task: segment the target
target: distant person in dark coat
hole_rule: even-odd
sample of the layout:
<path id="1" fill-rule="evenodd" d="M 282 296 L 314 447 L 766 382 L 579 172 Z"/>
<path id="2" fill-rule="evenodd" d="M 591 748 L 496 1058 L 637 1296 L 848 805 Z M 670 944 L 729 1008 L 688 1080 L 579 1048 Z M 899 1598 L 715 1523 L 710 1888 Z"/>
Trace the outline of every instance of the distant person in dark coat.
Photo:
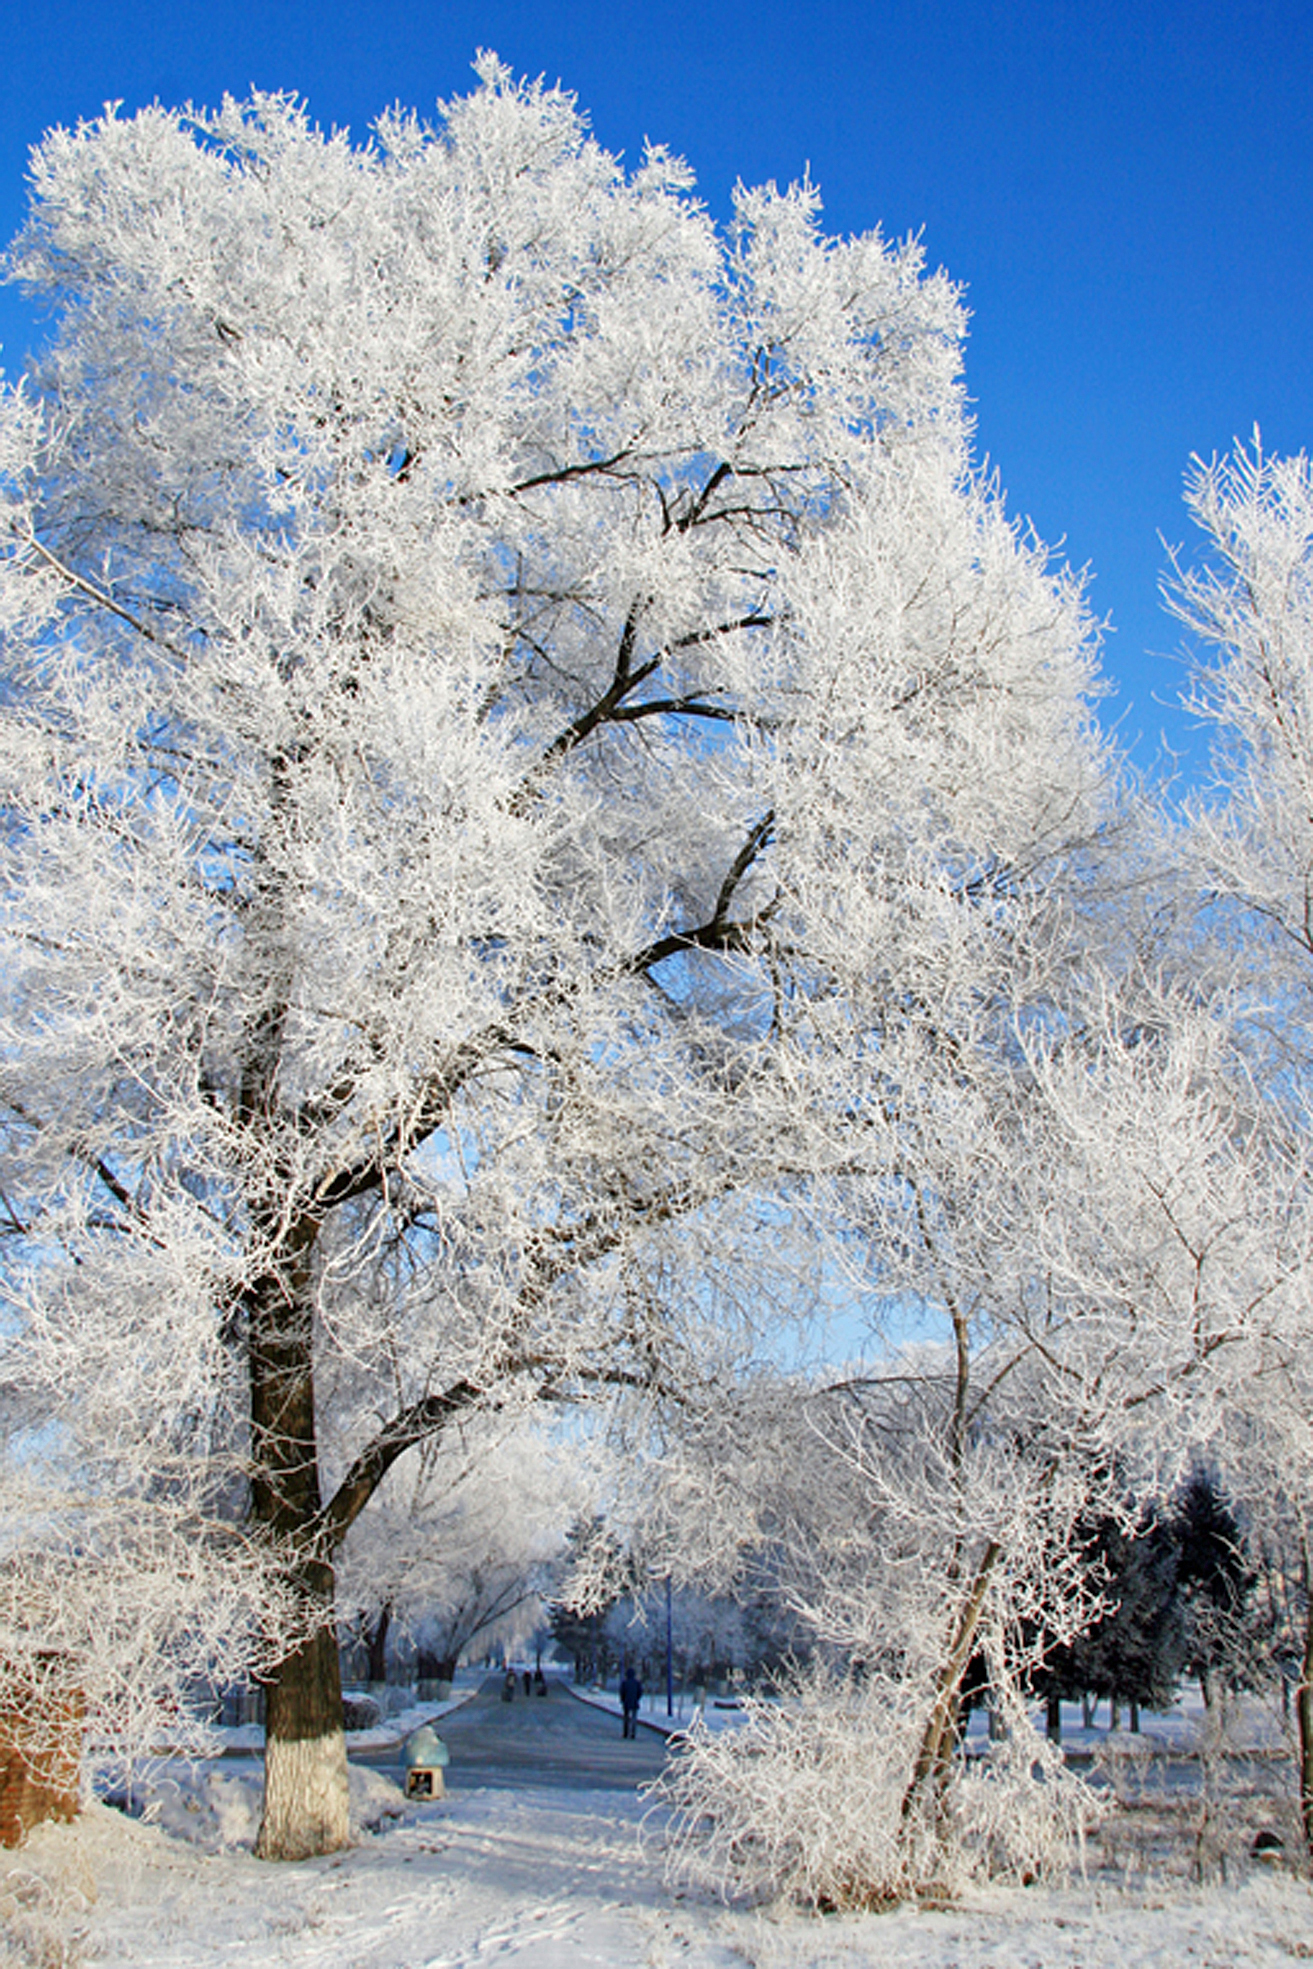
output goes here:
<path id="1" fill-rule="evenodd" d="M 636 1719 L 643 1692 L 642 1685 L 632 1668 L 627 1668 L 619 1688 L 623 1719 L 622 1734 L 625 1738 L 636 1738 Z"/>

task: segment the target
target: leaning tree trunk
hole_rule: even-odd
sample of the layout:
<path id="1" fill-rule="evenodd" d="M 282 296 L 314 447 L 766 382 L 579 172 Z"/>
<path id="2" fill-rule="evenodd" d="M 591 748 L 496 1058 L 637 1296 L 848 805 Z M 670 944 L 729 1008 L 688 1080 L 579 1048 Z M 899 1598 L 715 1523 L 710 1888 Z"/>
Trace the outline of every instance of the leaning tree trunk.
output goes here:
<path id="1" fill-rule="evenodd" d="M 962 1681 L 975 1647 L 992 1581 L 1003 1551 L 1000 1542 L 991 1540 L 982 1555 L 966 1597 L 958 1612 L 935 1685 L 932 1707 L 923 1732 L 912 1772 L 901 1802 L 900 1816 L 903 1845 L 915 1874 L 914 1848 L 927 1831 L 937 1826 L 951 1766 L 960 1711 Z"/>
<path id="2" fill-rule="evenodd" d="M 303 1616 L 306 1635 L 266 1676 L 265 1796 L 256 1854 L 265 1859 L 298 1859 L 333 1852 L 349 1840 L 348 1780 L 331 1556 L 318 1534 L 322 1525 L 313 1376 L 313 1324 L 308 1265 L 317 1227 L 309 1222 L 291 1233 L 292 1253 L 286 1270 L 254 1286 L 248 1300 L 252 1437 L 252 1514 L 255 1522 L 296 1553 L 288 1581 Z"/>

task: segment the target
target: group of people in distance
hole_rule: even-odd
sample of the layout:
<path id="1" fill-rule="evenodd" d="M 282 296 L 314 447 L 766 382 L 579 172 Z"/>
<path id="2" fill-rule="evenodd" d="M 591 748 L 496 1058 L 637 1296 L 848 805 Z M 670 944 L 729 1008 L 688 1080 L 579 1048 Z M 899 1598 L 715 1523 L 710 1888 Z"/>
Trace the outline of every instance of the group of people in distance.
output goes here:
<path id="1" fill-rule="evenodd" d="M 637 1716 L 643 1693 L 643 1687 L 632 1667 L 627 1666 L 618 1688 L 622 1711 L 622 1735 L 626 1738 L 636 1738 Z M 522 1673 L 524 1695 L 546 1696 L 548 1686 L 540 1664 L 533 1672 L 525 1668 Z M 519 1679 L 514 1667 L 507 1667 L 501 1693 L 503 1702 L 514 1701 Z"/>
<path id="2" fill-rule="evenodd" d="M 533 1672 L 526 1668 L 523 1672 L 523 1689 L 526 1696 L 533 1694 L 545 1697 L 548 1692 L 546 1679 L 540 1664 Z M 502 1700 L 508 1702 L 513 1701 L 517 1688 L 517 1674 L 513 1668 L 508 1667 L 502 1687 Z"/>

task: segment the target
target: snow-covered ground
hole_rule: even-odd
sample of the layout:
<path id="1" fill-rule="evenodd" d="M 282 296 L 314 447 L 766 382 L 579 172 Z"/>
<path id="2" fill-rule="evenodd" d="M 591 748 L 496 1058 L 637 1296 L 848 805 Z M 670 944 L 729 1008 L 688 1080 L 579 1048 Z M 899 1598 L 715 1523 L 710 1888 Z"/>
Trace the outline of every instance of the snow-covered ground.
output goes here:
<path id="1" fill-rule="evenodd" d="M 912 1964 L 921 1969 L 1179 1969 L 1179 1965 L 1283 1965 L 1313 1958 L 1313 1892 L 1304 1880 L 1257 1876 L 1206 1890 L 1101 1882 L 1059 1890 L 992 1890 L 951 1911 L 817 1919 L 786 1910 L 740 1912 L 668 1889 L 662 1878 L 660 1828 L 643 1822 L 643 1804 L 606 1793 L 536 1790 L 524 1796 L 493 1790 L 471 1792 L 388 1819 L 344 1854 L 295 1866 L 261 1865 L 245 1850 L 197 1844 L 95 1805 L 75 1827 L 42 1827 L 20 1853 L 0 1856 L 0 1899 L 11 1937 L 3 1965 L 102 1963 L 153 1969 L 282 1965 L 297 1969 L 469 1969 L 496 1962 L 517 1969 L 675 1969 L 859 1969 L 865 1965 Z M 228 1831 L 241 1824 L 234 1798 L 245 1772 L 210 1773 L 229 1797 Z M 372 1781 L 376 1806 L 386 1780 Z"/>
<path id="2" fill-rule="evenodd" d="M 260 1774 L 256 1758 L 230 1754 L 198 1769 L 163 1764 L 151 1785 L 152 1824 L 94 1805 L 72 1826 L 40 1827 L 22 1851 L 0 1855 L 0 1969 L 110 1963 L 140 1969 L 271 1968 L 308 1969 L 587 1969 L 864 1969 L 893 1964 L 917 1969 L 1238 1969 L 1313 1960 L 1313 1888 L 1307 1880 L 1249 1865 L 1246 1827 L 1258 1801 L 1240 1799 L 1210 1809 L 1232 1815 L 1231 1863 L 1227 1882 L 1195 1887 L 1180 1842 L 1166 1867 L 1155 1859 L 1167 1820 L 1149 1785 L 1091 1852 L 1088 1879 L 1062 1888 L 986 1889 L 952 1910 L 815 1918 L 788 1908 L 735 1911 L 664 1880 L 661 1822 L 636 1795 L 549 1787 L 464 1790 L 432 1805 L 409 1806 L 389 1778 L 376 1770 L 353 1769 L 354 1847 L 330 1858 L 288 1867 L 257 1863 L 248 1849 L 257 1821 Z M 1147 1720 L 1184 1749 L 1192 1717 Z M 414 1720 L 407 1714 L 384 1726 L 393 1737 Z M 1137 1753 L 1140 1764 L 1153 1763 L 1151 1739 Z"/>
<path id="3" fill-rule="evenodd" d="M 471 1699 L 478 1689 L 478 1679 L 469 1679 L 466 1685 L 454 1691 L 452 1696 L 442 1701 L 425 1703 L 393 1711 L 372 1728 L 347 1731 L 348 1752 L 386 1748 L 402 1740 L 425 1723 L 433 1723 Z M 233 1726 L 213 1726 L 212 1736 L 216 1754 L 229 1756 L 240 1751 L 263 1753 L 264 1729 L 259 1723 Z"/>
<path id="4" fill-rule="evenodd" d="M 695 1720 L 700 1726 L 714 1730 L 733 1726 L 744 1714 L 737 1701 L 731 1698 L 709 1698 L 697 1701 L 682 1693 L 676 1695 L 669 1715 L 664 1693 L 657 1695 L 645 1694 L 639 1706 L 638 1721 L 667 1736 L 688 1728 Z M 619 1717 L 622 1707 L 618 1691 L 592 1686 L 572 1686 L 572 1693 L 577 1699 Z"/>

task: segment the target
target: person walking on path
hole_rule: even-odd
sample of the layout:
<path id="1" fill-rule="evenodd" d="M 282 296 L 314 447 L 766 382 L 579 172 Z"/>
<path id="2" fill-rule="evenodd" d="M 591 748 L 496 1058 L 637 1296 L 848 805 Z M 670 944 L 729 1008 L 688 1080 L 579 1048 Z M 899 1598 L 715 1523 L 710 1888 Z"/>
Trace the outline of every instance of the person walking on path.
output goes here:
<path id="1" fill-rule="evenodd" d="M 631 1667 L 627 1667 L 619 1688 L 619 1692 L 622 1708 L 622 1735 L 626 1738 L 636 1738 L 636 1719 L 643 1692 L 642 1685 Z"/>

